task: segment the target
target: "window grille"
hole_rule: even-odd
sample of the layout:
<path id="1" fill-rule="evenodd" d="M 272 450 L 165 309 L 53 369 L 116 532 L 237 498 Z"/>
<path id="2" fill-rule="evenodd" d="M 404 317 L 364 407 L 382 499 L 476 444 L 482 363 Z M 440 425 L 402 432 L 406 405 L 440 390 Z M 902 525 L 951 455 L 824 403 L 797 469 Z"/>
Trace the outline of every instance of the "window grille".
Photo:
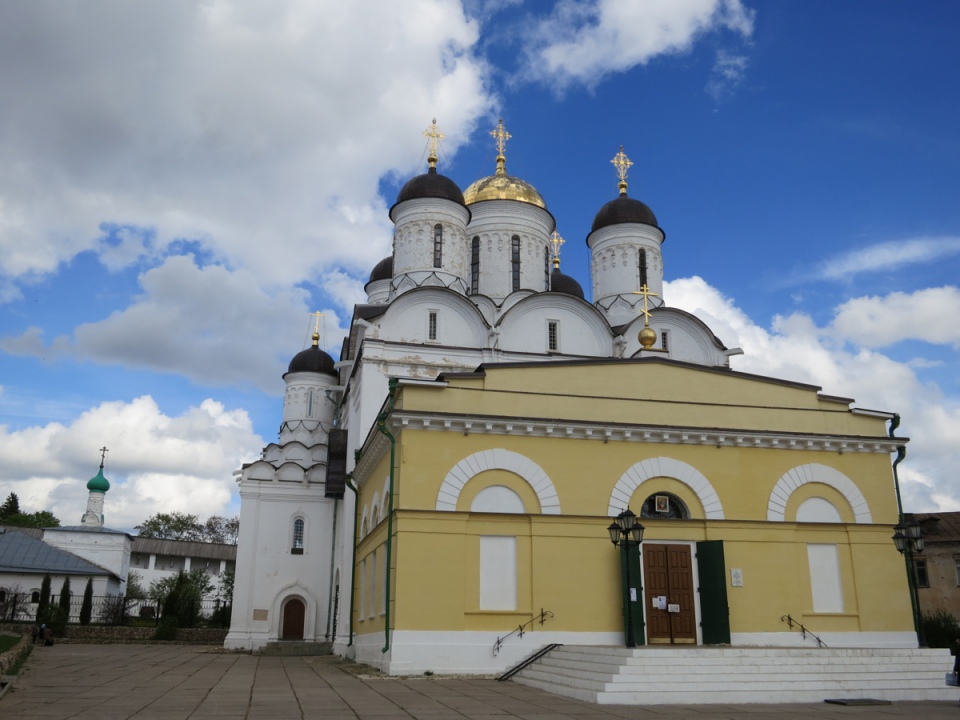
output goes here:
<path id="1" fill-rule="evenodd" d="M 665 351 L 669 351 L 669 335 L 667 331 L 662 331 L 660 335 L 661 343 L 661 348 Z"/>
<path id="2" fill-rule="evenodd" d="M 520 237 L 515 235 L 512 238 L 512 290 L 516 291 L 520 289 Z"/>
<path id="3" fill-rule="evenodd" d="M 436 269 L 442 267 L 442 252 L 443 232 L 441 224 L 436 224 L 434 228 L 434 252 L 433 265 Z"/>
<path id="4" fill-rule="evenodd" d="M 548 351 L 558 351 L 558 321 L 548 321 Z"/>
<path id="5" fill-rule="evenodd" d="M 428 317 L 428 339 L 434 341 L 438 339 L 438 313 L 435 311 L 430 311 Z"/>
<path id="6" fill-rule="evenodd" d="M 474 237 L 472 241 L 471 254 L 471 286 L 470 290 L 471 294 L 477 294 L 479 290 L 480 260 L 480 237 Z"/>
<path id="7" fill-rule="evenodd" d="M 293 528 L 292 549 L 292 554 L 302 554 L 304 545 L 304 520 L 300 518 L 295 520 Z"/>

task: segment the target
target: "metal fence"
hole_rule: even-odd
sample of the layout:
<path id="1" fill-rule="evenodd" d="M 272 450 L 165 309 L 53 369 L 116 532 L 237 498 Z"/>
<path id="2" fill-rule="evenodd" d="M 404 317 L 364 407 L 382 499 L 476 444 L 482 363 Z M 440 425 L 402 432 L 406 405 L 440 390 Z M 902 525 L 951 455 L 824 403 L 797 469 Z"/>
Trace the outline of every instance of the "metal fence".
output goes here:
<path id="1" fill-rule="evenodd" d="M 121 595 L 108 595 L 106 596 L 93 596 L 92 601 L 90 624 L 109 625 L 124 625 L 150 623 L 157 623 L 160 618 L 162 602 L 148 599 L 128 599 Z M 0 621 L 21 622 L 36 622 L 38 603 L 32 602 L 30 593 L 8 593 L 0 604 Z M 215 620 L 226 605 L 220 598 L 197 600 L 191 614 L 198 619 L 198 625 L 205 625 Z M 71 596 L 67 624 L 80 624 L 80 614 L 82 603 L 82 596 Z M 49 606 L 59 606 L 59 598 L 52 597 Z"/>

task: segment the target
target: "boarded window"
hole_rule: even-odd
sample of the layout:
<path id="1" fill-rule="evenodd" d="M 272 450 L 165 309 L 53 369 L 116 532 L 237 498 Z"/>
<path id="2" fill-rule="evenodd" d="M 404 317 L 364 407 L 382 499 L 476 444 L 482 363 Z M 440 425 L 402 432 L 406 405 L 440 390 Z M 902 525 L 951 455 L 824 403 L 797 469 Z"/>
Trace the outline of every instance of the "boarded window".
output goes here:
<path id="1" fill-rule="evenodd" d="M 813 609 L 815 613 L 842 613 L 844 609 L 842 586 L 838 552 L 837 546 L 832 544 L 808 544 L 808 558 L 812 591 Z"/>
<path id="2" fill-rule="evenodd" d="M 511 611 L 517 609 L 517 561 L 516 536 L 480 536 L 480 592 L 479 605 L 481 610 Z"/>

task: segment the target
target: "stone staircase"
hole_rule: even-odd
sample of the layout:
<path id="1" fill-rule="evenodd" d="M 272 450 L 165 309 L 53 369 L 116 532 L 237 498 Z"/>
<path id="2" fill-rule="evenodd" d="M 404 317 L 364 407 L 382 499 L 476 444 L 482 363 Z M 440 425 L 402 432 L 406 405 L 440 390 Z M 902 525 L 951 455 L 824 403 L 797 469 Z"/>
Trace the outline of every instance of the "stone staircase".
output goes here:
<path id="1" fill-rule="evenodd" d="M 332 654 L 332 643 L 328 642 L 284 641 L 274 641 L 267 644 L 256 653 L 265 656 L 309 656 L 328 655 Z"/>
<path id="2" fill-rule="evenodd" d="M 649 646 L 633 649 L 610 647 L 565 645 L 554 650 L 513 677 L 515 682 L 597 704 L 635 705 L 822 702 L 827 699 L 926 700 L 956 700 L 960 697 L 959 688 L 946 686 L 944 676 L 954 664 L 948 650 L 873 648 L 678 647 Z"/>

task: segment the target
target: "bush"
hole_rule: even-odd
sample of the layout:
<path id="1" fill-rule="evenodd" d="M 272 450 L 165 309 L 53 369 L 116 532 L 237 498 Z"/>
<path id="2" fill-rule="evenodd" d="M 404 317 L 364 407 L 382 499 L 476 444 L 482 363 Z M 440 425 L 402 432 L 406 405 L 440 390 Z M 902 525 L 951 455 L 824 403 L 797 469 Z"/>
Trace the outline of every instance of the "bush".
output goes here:
<path id="1" fill-rule="evenodd" d="M 89 578 L 84 592 L 81 607 L 79 613 L 79 621 L 81 625 L 89 625 L 92 615 L 92 601 L 93 591 L 92 578 Z"/>
<path id="2" fill-rule="evenodd" d="M 54 637 L 61 638 L 65 636 L 68 619 L 67 612 L 57 605 L 50 604 L 46 608 L 42 616 L 39 616 L 37 620 L 39 624 L 45 624 L 53 633 Z"/>
<path id="3" fill-rule="evenodd" d="M 928 646 L 932 648 L 957 648 L 957 641 L 960 636 L 960 625 L 954 615 L 943 608 L 929 614 L 921 612 L 920 619 Z"/>
<path id="4" fill-rule="evenodd" d="M 178 627 L 177 619 L 175 615 L 163 617 L 157 627 L 153 637 L 154 640 L 167 640 L 171 641 L 175 640 Z"/>

